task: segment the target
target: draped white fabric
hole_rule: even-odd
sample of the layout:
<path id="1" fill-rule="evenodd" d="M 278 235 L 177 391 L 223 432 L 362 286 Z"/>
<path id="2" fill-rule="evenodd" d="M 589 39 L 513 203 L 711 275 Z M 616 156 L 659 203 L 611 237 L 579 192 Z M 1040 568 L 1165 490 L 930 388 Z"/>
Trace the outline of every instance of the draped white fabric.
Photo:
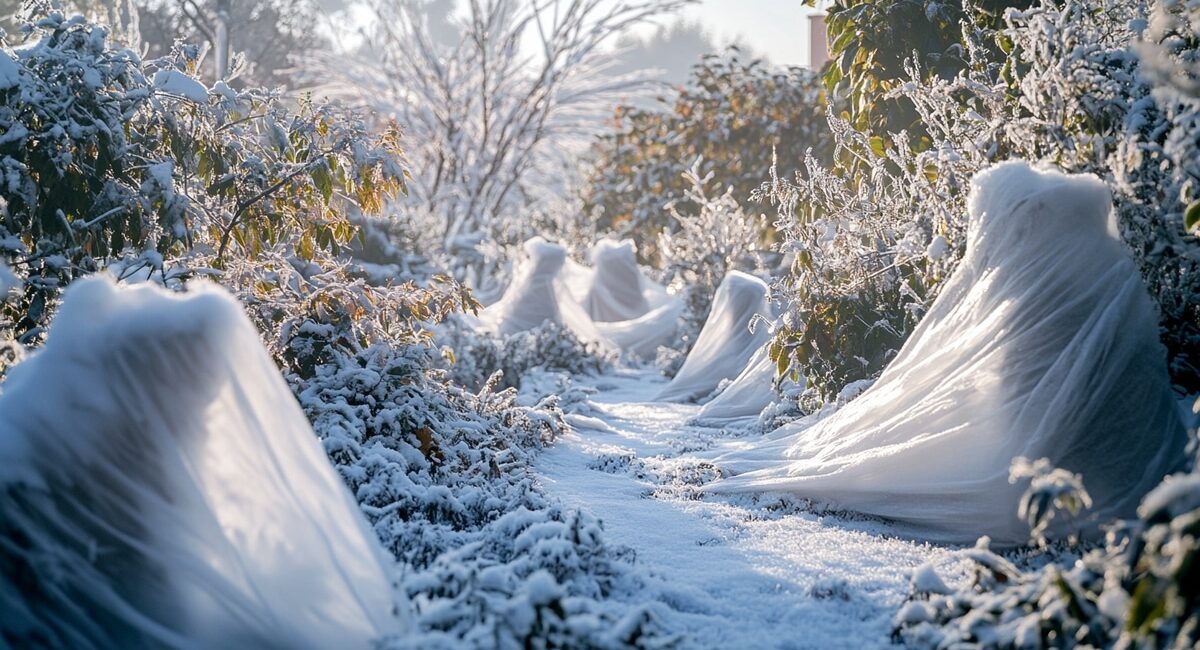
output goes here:
<path id="1" fill-rule="evenodd" d="M 560 246 L 550 243 L 539 237 L 534 237 L 523 245 L 527 256 L 520 263 L 509 286 L 500 300 L 485 309 L 480 318 L 500 335 L 508 335 L 533 328 L 546 321 L 562 323 L 562 317 L 558 302 L 559 291 L 556 281 L 566 259 L 566 251 Z"/>
<path id="2" fill-rule="evenodd" d="M 688 401 L 705 397 L 714 391 L 723 380 L 735 378 L 744 370 L 755 353 L 766 343 L 770 336 L 766 322 L 755 322 L 756 316 L 768 320 L 773 316 L 767 297 L 768 287 L 761 279 L 738 271 L 730 271 L 717 288 L 709 315 L 691 351 L 675 376 L 663 389 L 655 399 L 662 401 Z"/>
<path id="3" fill-rule="evenodd" d="M 1079 473 L 1095 502 L 1088 516 L 1071 522 L 1059 516 L 1050 533 L 1091 532 L 1112 518 L 1133 515 L 1140 496 L 1182 461 L 1185 435 L 1169 383 L 1153 305 L 1130 257 L 1117 236 L 1108 188 L 1096 177 L 1037 170 L 1019 161 L 995 166 L 972 180 L 967 254 L 905 346 L 870 390 L 824 420 L 793 423 L 721 459 L 722 466 L 740 474 L 710 486 L 717 491 L 783 490 L 891 519 L 925 540 L 968 543 L 985 534 L 1006 545 L 1025 542 L 1029 529 L 1015 515 L 1024 484 L 1009 484 L 1009 466 L 1014 457 L 1047 458 L 1055 465 Z"/>
<path id="4" fill-rule="evenodd" d="M 659 346 L 673 342 L 682 305 L 680 300 L 644 276 L 636 263 L 632 241 L 601 240 L 591 255 L 596 267 L 589 268 L 569 260 L 563 246 L 535 237 L 525 243 L 526 259 L 522 261 L 508 290 L 500 301 L 486 309 L 481 317 L 484 326 L 503 336 L 532 329 L 548 321 L 565 326 L 583 340 L 598 342 L 616 350 L 632 353 L 643 358 L 653 358 Z"/>
<path id="5" fill-rule="evenodd" d="M 668 293 L 665 287 L 646 278 L 636 261 L 636 249 L 632 241 L 604 239 L 596 244 L 591 254 L 593 269 L 583 303 L 594 321 L 600 335 L 618 349 L 645 359 L 653 359 L 659 347 L 669 345 L 674 342 L 683 305 L 679 298 Z"/>
<path id="6" fill-rule="evenodd" d="M 631 239 L 620 240 L 602 239 L 593 248 L 591 255 L 593 270 L 592 280 L 582 302 L 591 319 L 597 323 L 635 320 L 652 310 L 643 290 L 644 278 L 636 261 L 636 249 Z"/>
<path id="7" fill-rule="evenodd" d="M 697 416 L 697 420 L 705 424 L 720 425 L 727 425 L 756 419 L 765 408 L 776 401 L 779 397 L 774 388 L 776 376 L 776 364 L 771 361 L 769 355 L 769 345 L 763 345 L 755 353 L 743 371 L 711 400 L 703 405 Z"/>
<path id="8" fill-rule="evenodd" d="M 222 290 L 202 283 L 182 297 L 148 285 L 118 288 L 107 277 L 76 281 L 68 290 L 44 349 L 12 370 L 0 396 L 0 636 L 15 643 L 70 648 L 369 648 L 372 640 L 406 628 L 391 583 L 392 566 L 237 302 Z"/>

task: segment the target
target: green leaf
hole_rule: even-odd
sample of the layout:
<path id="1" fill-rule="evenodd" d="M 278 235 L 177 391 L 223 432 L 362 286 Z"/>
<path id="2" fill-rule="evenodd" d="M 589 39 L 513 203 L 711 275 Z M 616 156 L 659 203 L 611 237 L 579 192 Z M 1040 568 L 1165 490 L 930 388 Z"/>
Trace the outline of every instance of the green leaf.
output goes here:
<path id="1" fill-rule="evenodd" d="M 870 137 L 869 141 L 871 150 L 879 157 L 884 157 L 886 152 L 886 145 L 884 139 L 877 135 Z"/>
<path id="2" fill-rule="evenodd" d="M 1200 200 L 1198 200 L 1189 205 L 1184 216 L 1184 221 L 1185 229 L 1190 232 L 1194 231 L 1200 222 Z"/>
<path id="3" fill-rule="evenodd" d="M 311 261 L 313 258 L 315 253 L 313 241 L 310 235 L 306 232 L 301 238 L 297 251 L 300 258 L 306 261 Z"/>
<path id="4" fill-rule="evenodd" d="M 312 171 L 312 178 L 325 203 L 329 203 L 332 197 L 333 191 L 333 181 L 329 170 L 325 165 L 321 165 Z"/>

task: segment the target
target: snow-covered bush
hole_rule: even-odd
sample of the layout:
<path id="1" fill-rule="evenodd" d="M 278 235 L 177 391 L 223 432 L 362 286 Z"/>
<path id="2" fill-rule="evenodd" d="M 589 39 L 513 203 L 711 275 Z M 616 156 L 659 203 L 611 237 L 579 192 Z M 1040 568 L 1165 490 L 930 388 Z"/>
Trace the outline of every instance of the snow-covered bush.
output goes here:
<path id="1" fill-rule="evenodd" d="M 430 370 L 432 349 L 423 346 L 393 347 L 377 345 L 338 357 L 306 378 L 294 375 L 288 378 L 334 464 L 350 486 L 386 547 L 404 564 L 401 585 L 416 606 L 417 635 L 393 640 L 386 647 L 640 647 L 660 636 L 650 616 L 636 606 L 615 606 L 601 602 L 614 594 L 635 595 L 641 584 L 627 551 L 604 544 L 601 525 L 584 513 L 563 510 L 540 493 L 531 464 L 538 450 L 566 430 L 555 396 L 532 407 L 516 406 L 516 389 L 499 390 L 494 380 L 473 393 L 443 382 Z"/>
<path id="2" fill-rule="evenodd" d="M 565 426 L 552 401 L 542 409 L 513 407 L 514 391 L 487 384 L 474 394 L 438 382 L 429 371 L 432 364 L 430 348 L 415 346 L 400 348 L 376 345 L 349 356 L 339 352 L 336 361 L 318 367 L 313 377 L 290 376 L 294 390 L 334 462 L 361 503 L 389 548 L 402 560 L 416 567 L 425 567 L 445 549 L 461 545 L 463 537 L 517 507 L 537 508 L 541 504 L 529 469 L 530 454 L 559 435 Z"/>
<path id="3" fill-rule="evenodd" d="M 971 17 L 983 9 L 967 2 L 961 45 L 967 66 L 952 80 L 930 75 L 910 64 L 908 81 L 891 91 L 914 105 L 926 132 L 918 141 L 905 135 L 857 131 L 847 122 L 831 118 L 839 162 L 831 169 L 810 158 L 794 179 L 776 177 L 762 187 L 759 196 L 779 204 L 783 250 L 795 256 L 790 278 L 780 288 L 793 306 L 777 339 L 776 354 L 826 396 L 835 394 L 843 382 L 877 374 L 905 339 L 964 251 L 967 182 L 975 172 L 996 161 L 1014 157 L 1046 161 L 1069 171 L 1095 173 L 1112 188 L 1121 232 L 1160 308 L 1174 382 L 1193 389 L 1200 385 L 1200 313 L 1200 277 L 1196 241 L 1185 233 L 1183 217 L 1196 181 L 1194 166 L 1196 112 L 1192 104 L 1158 94 L 1135 49 L 1151 9 L 1147 3 L 1109 2 L 1100 11 L 1091 3 L 1067 2 L 1005 12 L 1000 29 L 981 28 Z M 1181 61 L 1191 56 L 1183 38 L 1172 47 Z"/>
<path id="4" fill-rule="evenodd" d="M 1057 547 L 1050 555 L 1015 552 L 1005 557 L 988 550 L 986 541 L 962 553 L 975 567 L 971 581 L 956 590 L 945 588 L 934 593 L 915 587 L 910 601 L 896 615 L 896 637 L 912 647 L 944 648 L 966 643 L 985 648 L 1074 648 L 1078 647 L 1159 648 L 1189 648 L 1200 641 L 1200 487 L 1196 474 L 1171 475 L 1142 501 L 1137 522 L 1112 529 L 1104 546 L 1088 550 Z"/>
<path id="5" fill-rule="evenodd" d="M 1066 517 L 1073 517 L 1092 506 L 1092 500 L 1084 486 L 1080 475 L 1061 468 L 1054 468 L 1048 459 L 1044 458 L 1033 461 L 1023 457 L 1013 458 L 1010 470 L 1009 482 L 1016 483 L 1024 479 L 1030 479 L 1030 484 L 1022 496 L 1018 508 L 1018 516 L 1029 525 L 1032 539 L 1040 545 L 1045 545 L 1047 541 L 1044 535 L 1052 520 L 1061 514 Z"/>
<path id="6" fill-rule="evenodd" d="M 798 67 L 778 68 L 758 60 L 746 61 L 735 47 L 720 54 L 707 55 L 695 66 L 689 79 L 676 96 L 661 97 L 654 108 L 623 106 L 617 109 L 614 126 L 594 147 L 595 165 L 584 188 L 584 211 L 598 220 L 599 228 L 638 238 L 641 258 L 658 263 L 661 230 L 676 230 L 684 218 L 667 209 L 674 203 L 685 217 L 700 209 L 693 196 L 697 192 L 713 195 L 730 194 L 728 202 L 747 212 L 758 213 L 749 196 L 766 175 L 776 151 L 784 162 L 798 164 L 811 148 L 822 160 L 827 158 L 829 143 L 823 91 L 816 74 Z"/>
<path id="7" fill-rule="evenodd" d="M 616 360 L 616 354 L 596 343 L 581 340 L 569 329 L 555 323 L 548 321 L 533 329 L 499 337 L 477 331 L 462 323 L 448 323 L 437 341 L 451 352 L 449 375 L 456 384 L 477 389 L 490 381 L 495 373 L 500 372 L 499 386 L 519 388 L 526 376 L 536 372 L 564 372 L 572 375 L 597 374 L 611 367 Z"/>
<path id="8" fill-rule="evenodd" d="M 847 384 L 877 376 L 895 355 L 933 297 L 937 283 L 949 273 L 955 260 L 948 241 L 962 242 L 962 199 L 956 192 L 968 180 L 947 161 L 941 175 L 923 173 L 930 162 L 912 151 L 904 134 L 896 136 L 897 148 L 875 153 L 871 146 L 880 141 L 853 129 L 843 120 L 830 118 L 839 155 L 856 160 L 857 171 L 842 166 L 831 170 L 809 157 L 806 170 L 790 181 L 774 175 L 758 196 L 775 202 L 781 216 L 775 225 L 783 240 L 781 248 L 790 261 L 790 272 L 772 288 L 787 306 L 770 353 L 782 371 L 804 376 L 821 402 L 833 400 Z"/>
<path id="9" fill-rule="evenodd" d="M 35 342 L 53 311 L 57 292 L 74 278 L 116 264 L 123 276 L 151 277 L 169 284 L 198 273 L 217 274 L 250 304 L 275 291 L 307 296 L 306 279 L 319 267 L 330 273 L 340 267 L 334 258 L 355 233 L 346 216 L 352 204 L 365 211 L 378 211 L 384 201 L 402 190 L 405 176 L 394 129 L 370 136 L 362 119 L 334 107 L 304 103 L 292 110 L 271 93 L 257 89 L 235 91 L 220 82 L 210 90 L 190 76 L 199 51 L 182 45 L 170 57 L 143 63 L 133 51 L 111 44 L 105 27 L 51 11 L 26 29 L 23 48 L 0 48 L 0 167 L 3 171 L 0 252 L 24 282 L 24 295 L 2 313 L 25 343 Z M 286 319 L 272 317 L 278 328 Z"/>
<path id="10" fill-rule="evenodd" d="M 890 93 L 909 79 L 905 66 L 915 57 L 924 74 L 950 79 L 969 65 L 962 41 L 962 22 L 979 29 L 995 28 L 1003 21 L 1004 10 L 1009 7 L 1024 9 L 1035 3 L 1031 0 L 978 0 L 965 4 L 961 1 L 933 2 L 926 0 L 874 0 L 870 2 L 835 0 L 825 7 L 825 22 L 832 55 L 822 77 L 834 96 L 848 108 L 854 126 L 883 134 L 907 129 L 918 134 L 924 130 L 920 117 L 905 97 Z"/>

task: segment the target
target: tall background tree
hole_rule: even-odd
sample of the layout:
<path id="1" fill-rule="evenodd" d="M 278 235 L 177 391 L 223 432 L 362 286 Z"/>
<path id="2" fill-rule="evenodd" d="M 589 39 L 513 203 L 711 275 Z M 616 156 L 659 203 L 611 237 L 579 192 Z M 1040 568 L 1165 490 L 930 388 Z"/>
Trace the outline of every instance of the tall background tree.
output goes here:
<path id="1" fill-rule="evenodd" d="M 640 253 L 646 261 L 658 261 L 657 236 L 664 229 L 676 229 L 676 220 L 668 206 L 690 214 L 698 205 L 690 193 L 697 188 L 715 196 L 730 191 L 733 202 L 747 212 L 758 214 L 763 209 L 750 198 L 777 159 L 789 173 L 800 166 L 810 149 L 821 159 L 828 158 L 830 142 L 826 120 L 824 91 L 816 74 L 798 67 L 779 67 L 746 55 L 734 46 L 722 53 L 705 54 L 692 68 L 688 81 L 676 93 L 659 98 L 655 104 L 647 107 L 624 105 L 617 108 L 608 131 L 593 146 L 594 165 L 584 189 L 584 209 L 601 230 L 611 230 L 640 239 Z M 702 178 L 704 188 L 693 187 Z M 694 169 L 692 180 L 684 175 Z"/>
<path id="2" fill-rule="evenodd" d="M 396 214 L 418 231 L 424 249 L 444 255 L 446 265 L 485 295 L 503 286 L 505 265 L 518 243 L 535 233 L 555 235 L 578 225 L 579 210 L 571 203 L 572 187 L 578 182 L 579 159 L 610 108 L 632 94 L 646 91 L 647 75 L 613 73 L 611 49 L 617 39 L 635 27 L 688 4 L 689 0 L 631 0 L 619 3 L 590 0 L 472 0 L 447 20 L 444 3 L 432 6 L 418 0 L 371 3 L 373 18 L 365 44 L 348 65 L 346 54 L 319 55 L 311 67 L 319 77 L 319 92 L 338 96 L 396 119 L 405 129 L 413 174 L 409 195 L 395 205 Z"/>
<path id="3" fill-rule="evenodd" d="M 291 84 L 294 57 L 299 53 L 326 46 L 326 38 L 319 28 L 322 8 L 312 0 L 144 0 L 139 7 L 141 36 L 151 56 L 162 56 L 169 53 L 177 40 L 207 48 L 208 53 L 201 68 L 202 77 L 210 81 L 236 74 L 242 84 L 273 86 Z"/>

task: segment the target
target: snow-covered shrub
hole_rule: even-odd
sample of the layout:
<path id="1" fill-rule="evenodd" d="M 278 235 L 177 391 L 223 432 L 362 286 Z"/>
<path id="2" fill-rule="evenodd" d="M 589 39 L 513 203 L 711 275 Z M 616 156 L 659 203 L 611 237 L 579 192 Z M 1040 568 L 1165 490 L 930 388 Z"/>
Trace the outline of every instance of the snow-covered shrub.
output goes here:
<path id="1" fill-rule="evenodd" d="M 926 133 L 922 137 L 857 131 L 847 122 L 831 118 L 839 162 L 830 169 L 810 158 L 794 179 L 774 177 L 759 193 L 780 205 L 783 251 L 795 255 L 790 278 L 780 288 L 793 306 L 777 338 L 777 354 L 825 395 L 833 395 L 845 381 L 877 374 L 903 342 L 964 251 L 967 183 L 975 172 L 996 161 L 1016 157 L 1049 162 L 1068 171 L 1094 173 L 1106 180 L 1113 192 L 1120 229 L 1160 309 L 1174 382 L 1187 387 L 1200 386 L 1200 313 L 1200 271 L 1195 241 L 1183 229 L 1183 215 L 1196 182 L 1194 137 L 1197 112 L 1191 104 L 1157 94 L 1135 49 L 1151 9 L 1147 2 L 1108 2 L 1099 11 L 1093 3 L 1073 2 L 1040 4 L 1026 11 L 1007 10 L 998 29 L 981 28 L 971 17 L 984 9 L 968 2 L 960 43 L 967 66 L 951 80 L 930 75 L 910 64 L 908 81 L 891 91 L 914 105 Z M 1182 39 L 1173 46 L 1181 61 L 1191 56 Z"/>
<path id="2" fill-rule="evenodd" d="M 401 584 L 416 608 L 417 634 L 388 642 L 385 647 L 637 647 L 661 637 L 649 615 L 637 607 L 601 603 L 614 594 L 635 595 L 641 584 L 627 551 L 604 544 L 601 526 L 586 514 L 561 509 L 538 490 L 532 465 L 534 454 L 566 429 L 556 397 L 547 397 L 534 407 L 516 405 L 516 389 L 499 390 L 494 380 L 473 393 L 442 381 L 432 367 L 432 348 L 422 346 L 392 347 L 377 344 L 349 355 L 341 352 L 309 377 L 288 378 L 335 466 L 351 488 L 383 542 L 405 568 Z"/>
<path id="3" fill-rule="evenodd" d="M 783 161 L 799 163 L 810 149 L 823 159 L 827 158 L 829 143 L 823 91 L 815 73 L 798 67 L 778 68 L 758 60 L 746 61 L 735 47 L 722 53 L 705 56 L 694 68 L 689 79 L 676 96 L 660 97 L 654 108 L 623 106 L 617 109 L 614 126 L 594 147 L 595 165 L 584 188 L 584 211 L 598 220 L 599 228 L 638 238 L 641 258 L 658 263 L 661 230 L 677 230 L 677 224 L 700 209 L 693 195 L 697 192 L 712 195 L 729 194 L 728 202 L 747 212 L 758 213 L 749 197 L 767 173 L 776 150 Z M 674 203 L 683 216 L 668 210 Z"/>
<path id="4" fill-rule="evenodd" d="M 780 212 L 776 227 L 783 240 L 781 249 L 790 259 L 790 272 L 772 288 L 787 306 L 770 353 L 780 370 L 803 376 L 820 401 L 832 401 L 846 385 L 877 376 L 895 355 L 933 297 L 936 284 L 948 274 L 955 259 L 947 242 L 962 243 L 962 198 L 954 193 L 968 178 L 957 173 L 949 159 L 941 175 L 923 173 L 930 162 L 912 151 L 904 134 L 896 136 L 896 148 L 874 153 L 872 137 L 854 130 L 843 120 L 830 118 L 839 155 L 856 160 L 857 172 L 844 168 L 827 169 L 810 157 L 805 171 L 788 180 L 774 175 L 758 196 L 774 201 Z"/>
<path id="5" fill-rule="evenodd" d="M 611 367 L 616 360 L 616 354 L 596 343 L 580 340 L 573 332 L 561 325 L 548 321 L 536 328 L 504 336 L 496 336 L 475 330 L 465 324 L 453 322 L 444 327 L 437 341 L 451 352 L 449 376 L 458 385 L 476 388 L 483 386 L 495 373 L 500 372 L 499 385 L 506 388 L 521 387 L 523 378 L 530 374 L 543 371 L 568 373 L 572 375 L 597 374 Z"/>
<path id="6" fill-rule="evenodd" d="M 1138 521 L 1124 527 L 1114 527 L 1103 546 L 1086 551 L 1058 548 L 1053 554 L 1029 556 L 1019 551 L 1004 557 L 988 550 L 985 543 L 961 553 L 976 566 L 970 584 L 929 594 L 917 588 L 896 616 L 896 637 L 912 647 L 945 648 L 967 643 L 986 648 L 1074 648 L 1078 647 L 1159 648 L 1190 648 L 1200 641 L 1200 481 L 1195 473 L 1170 476 L 1141 502 Z"/>
<path id="7" fill-rule="evenodd" d="M 1033 461 L 1018 456 L 1011 463 L 1009 481 L 1013 483 L 1030 478 L 1030 484 L 1022 496 L 1018 508 L 1018 516 L 1029 525 L 1032 537 L 1040 546 L 1048 543 L 1043 535 L 1053 519 L 1061 512 L 1066 516 L 1072 517 L 1091 507 L 1092 501 L 1082 482 L 1080 475 L 1061 468 L 1052 467 L 1049 460 L 1044 458 Z"/>
<path id="8" fill-rule="evenodd" d="M 402 190 L 405 176 L 394 129 L 370 136 L 362 119 L 333 107 L 303 103 L 296 109 L 285 106 L 275 94 L 257 89 L 235 91 L 220 82 L 210 90 L 190 76 L 199 51 L 182 45 L 170 57 L 143 63 L 133 51 L 111 44 L 103 26 L 51 11 L 26 28 L 26 46 L 0 49 L 0 164 L 4 210 L 0 231 L 0 252 L 24 282 L 24 295 L 2 312 L 24 342 L 36 342 L 53 309 L 58 291 L 76 277 L 119 263 L 121 275 L 173 283 L 197 273 L 222 274 L 224 284 L 250 298 L 288 282 L 293 293 L 306 294 L 303 280 L 319 266 L 329 272 L 339 267 L 334 258 L 355 233 L 347 218 L 352 203 L 365 211 L 378 211 L 384 201 Z"/>
<path id="9" fill-rule="evenodd" d="M 961 41 L 963 21 L 978 29 L 994 28 L 1002 21 L 1005 8 L 1012 7 L 1023 9 L 1033 4 L 1032 0 L 978 0 L 965 5 L 962 1 L 932 2 L 925 0 L 874 0 L 870 2 L 836 0 L 825 7 L 825 20 L 832 57 L 823 74 L 825 82 L 839 102 L 849 108 L 853 126 L 883 134 L 905 130 L 921 133 L 923 129 L 920 117 L 904 96 L 890 93 L 908 79 L 906 64 L 915 57 L 924 73 L 950 79 L 968 66 L 967 56 Z"/>
<path id="10" fill-rule="evenodd" d="M 334 462 L 372 520 L 381 537 L 399 559 L 417 567 L 427 566 L 439 553 L 462 542 L 460 538 L 515 507 L 540 507 L 529 466 L 529 455 L 563 431 L 562 415 L 554 408 L 534 409 L 513 407 L 514 390 L 499 391 L 489 383 L 477 393 L 469 393 L 438 382 L 431 374 L 431 349 L 421 346 L 395 347 L 375 345 L 350 356 L 339 351 L 334 361 L 318 367 L 312 377 L 290 376 L 294 390 Z"/>

